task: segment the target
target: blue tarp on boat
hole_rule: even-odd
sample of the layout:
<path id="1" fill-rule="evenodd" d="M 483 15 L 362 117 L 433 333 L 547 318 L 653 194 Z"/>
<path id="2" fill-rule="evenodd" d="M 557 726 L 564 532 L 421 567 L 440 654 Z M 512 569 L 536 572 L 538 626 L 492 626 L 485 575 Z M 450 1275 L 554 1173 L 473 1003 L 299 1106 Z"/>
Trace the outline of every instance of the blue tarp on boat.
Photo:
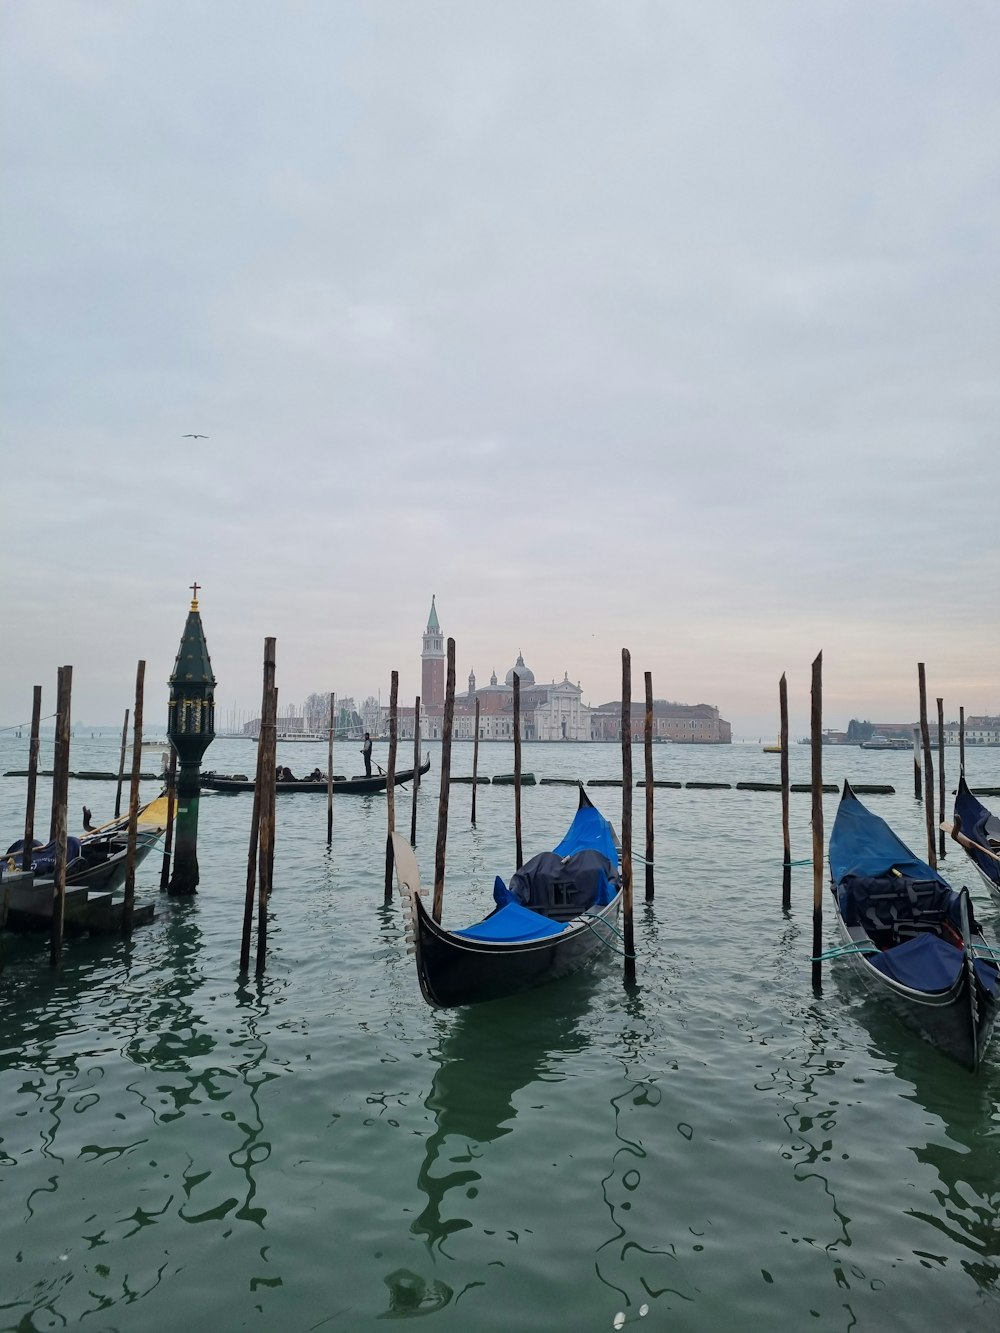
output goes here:
<path id="1" fill-rule="evenodd" d="M 514 943 L 561 934 L 565 928 L 563 923 L 554 922 L 514 902 L 510 902 L 473 927 L 452 932 L 458 936 L 486 941 Z"/>
<path id="2" fill-rule="evenodd" d="M 829 859 L 832 878 L 838 883 L 847 875 L 875 877 L 884 875 L 894 868 L 913 880 L 936 880 L 947 886 L 947 881 L 913 853 L 881 818 L 870 811 L 851 793 L 839 803 L 829 843 Z"/>
<path id="3" fill-rule="evenodd" d="M 960 823 L 960 832 L 967 838 L 984 846 L 989 844 L 991 832 L 996 833 L 997 821 L 988 809 L 972 794 L 963 775 L 960 781 L 955 801 L 954 811 L 955 817 Z M 994 884 L 1000 885 L 1000 863 L 983 851 L 966 848 L 967 853 L 987 878 Z"/>
<path id="4" fill-rule="evenodd" d="M 925 992 L 947 991 L 954 985 L 964 964 L 964 951 L 932 934 L 924 934 L 870 957 L 871 964 L 886 976 L 913 989 Z M 972 964 L 979 982 L 990 995 L 998 993 L 998 970 L 996 964 L 982 959 L 976 959 Z"/>
<path id="5" fill-rule="evenodd" d="M 567 857 L 586 849 L 598 851 L 604 855 L 614 868 L 618 865 L 618 852 L 612 827 L 596 807 L 587 804 L 578 810 L 564 838 L 553 850 L 557 856 Z"/>
<path id="6" fill-rule="evenodd" d="M 872 966 L 890 978 L 913 989 L 926 992 L 946 991 L 955 983 L 964 964 L 964 955 L 962 950 L 932 934 L 923 934 L 869 958 Z"/>

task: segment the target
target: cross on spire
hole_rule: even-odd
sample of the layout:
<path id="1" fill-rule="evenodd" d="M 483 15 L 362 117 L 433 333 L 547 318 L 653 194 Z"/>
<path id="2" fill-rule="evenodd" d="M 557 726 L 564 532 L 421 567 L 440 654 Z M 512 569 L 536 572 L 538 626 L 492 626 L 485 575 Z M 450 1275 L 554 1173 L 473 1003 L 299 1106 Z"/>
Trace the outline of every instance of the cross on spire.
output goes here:
<path id="1" fill-rule="evenodd" d="M 193 593 L 191 609 L 193 611 L 198 611 L 198 592 L 201 585 L 194 582 L 190 587 Z"/>

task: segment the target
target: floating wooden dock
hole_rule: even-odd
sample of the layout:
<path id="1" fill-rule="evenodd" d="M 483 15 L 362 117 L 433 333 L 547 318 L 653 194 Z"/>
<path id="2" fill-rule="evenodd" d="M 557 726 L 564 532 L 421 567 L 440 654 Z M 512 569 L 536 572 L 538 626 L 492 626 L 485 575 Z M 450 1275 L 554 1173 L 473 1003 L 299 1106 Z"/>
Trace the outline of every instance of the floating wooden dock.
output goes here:
<path id="1" fill-rule="evenodd" d="M 492 779 L 492 785 L 514 785 L 515 779 L 514 774 L 503 774 L 501 775 L 495 775 Z M 533 772 L 521 773 L 520 784 L 522 787 L 536 785 L 536 778 Z"/>

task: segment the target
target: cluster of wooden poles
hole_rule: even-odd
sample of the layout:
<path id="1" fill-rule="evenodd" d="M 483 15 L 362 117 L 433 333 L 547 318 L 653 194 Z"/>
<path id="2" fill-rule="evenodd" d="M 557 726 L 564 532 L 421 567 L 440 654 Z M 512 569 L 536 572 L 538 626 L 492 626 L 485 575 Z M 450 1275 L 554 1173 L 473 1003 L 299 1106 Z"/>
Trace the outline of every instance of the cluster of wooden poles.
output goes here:
<path id="1" fill-rule="evenodd" d="M 50 962 L 53 967 L 60 963 L 64 931 L 68 834 L 68 792 L 71 734 L 72 665 L 58 668 L 51 809 L 49 841 L 55 843 L 54 879 L 50 942 Z M 130 935 L 133 927 L 142 735 L 145 661 L 140 660 L 137 665 L 129 803 L 126 843 L 126 868 L 121 933 Z M 33 691 L 26 806 L 21 867 L 23 871 L 30 871 L 33 856 L 36 794 L 39 760 L 42 687 L 35 685 Z M 168 789 L 168 815 L 160 887 L 165 889 L 168 882 L 175 802 L 176 754 L 172 752 Z M 129 714 L 126 710 L 115 812 L 116 820 L 120 817 L 121 787 Z"/>
<path id="2" fill-rule="evenodd" d="M 946 854 L 946 835 L 941 826 L 945 819 L 945 755 L 943 698 L 937 698 L 938 804 L 935 820 L 934 773 L 927 705 L 925 663 L 917 663 L 920 718 L 920 752 L 914 752 L 915 799 L 924 801 L 927 842 L 927 862 L 934 870 Z M 811 749 L 813 904 L 813 947 L 812 984 L 817 990 L 821 988 L 822 906 L 826 868 L 823 814 L 822 735 L 822 655 L 821 651 L 811 665 L 811 714 L 810 737 Z M 789 735 L 786 676 L 782 674 L 779 683 L 783 863 L 782 908 L 787 912 L 791 906 L 791 862 L 789 820 Z M 959 745 L 961 771 L 965 767 L 964 706 L 960 711 Z M 935 840 L 935 824 L 939 835 Z"/>

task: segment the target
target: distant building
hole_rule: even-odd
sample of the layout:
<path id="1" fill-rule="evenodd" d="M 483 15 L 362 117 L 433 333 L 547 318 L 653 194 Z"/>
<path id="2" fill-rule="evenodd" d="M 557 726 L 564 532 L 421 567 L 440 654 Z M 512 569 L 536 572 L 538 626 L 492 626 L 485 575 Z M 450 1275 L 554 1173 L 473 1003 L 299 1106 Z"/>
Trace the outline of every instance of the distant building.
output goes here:
<path id="1" fill-rule="evenodd" d="M 456 696 L 452 735 L 455 740 L 474 739 L 476 701 L 479 705 L 479 736 L 480 740 L 513 740 L 513 679 L 516 672 L 520 682 L 521 734 L 524 740 L 579 742 L 620 738 L 620 705 L 605 705 L 598 711 L 583 703 L 580 682 L 573 683 L 565 671 L 562 680 L 540 684 L 520 653 L 501 684 L 494 670 L 487 685 L 478 685 L 474 670 L 469 672 L 467 692 Z M 440 739 L 443 733 L 446 651 L 434 596 L 422 640 L 421 663 L 421 736 L 426 739 Z M 654 733 L 658 739 L 694 743 L 731 743 L 731 725 L 719 716 L 719 709 L 707 704 L 686 705 L 657 701 L 654 705 Z M 412 706 L 398 709 L 399 739 L 414 738 L 414 710 Z M 633 736 L 643 738 L 644 705 L 633 705 Z"/>
<path id="2" fill-rule="evenodd" d="M 653 739 L 660 741 L 694 744 L 730 744 L 732 739 L 731 724 L 720 717 L 719 708 L 708 704 L 687 705 L 661 700 L 653 700 Z M 591 726 L 592 740 L 621 740 L 621 701 L 612 701 L 601 705 L 591 712 Z M 637 741 L 643 740 L 645 728 L 645 703 L 632 702 L 630 713 L 631 738 Z"/>

